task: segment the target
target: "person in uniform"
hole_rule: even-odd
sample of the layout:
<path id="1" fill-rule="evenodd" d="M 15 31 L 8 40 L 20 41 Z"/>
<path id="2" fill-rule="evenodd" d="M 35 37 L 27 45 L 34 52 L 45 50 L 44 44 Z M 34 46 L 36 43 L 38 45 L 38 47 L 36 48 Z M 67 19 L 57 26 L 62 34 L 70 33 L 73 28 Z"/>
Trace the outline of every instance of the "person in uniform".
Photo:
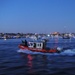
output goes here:
<path id="1" fill-rule="evenodd" d="M 47 41 L 45 38 L 43 41 L 43 49 L 46 49 L 46 45 Z"/>
<path id="2" fill-rule="evenodd" d="M 22 44 L 27 47 L 28 47 L 27 40 L 23 41 L 22 39 Z"/>

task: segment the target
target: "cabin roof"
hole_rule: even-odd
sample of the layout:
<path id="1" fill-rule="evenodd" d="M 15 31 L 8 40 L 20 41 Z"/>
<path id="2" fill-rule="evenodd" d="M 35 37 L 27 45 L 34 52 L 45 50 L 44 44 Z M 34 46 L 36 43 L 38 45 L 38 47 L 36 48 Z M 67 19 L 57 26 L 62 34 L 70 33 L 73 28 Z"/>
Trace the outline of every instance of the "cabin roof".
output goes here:
<path id="1" fill-rule="evenodd" d="M 44 43 L 41 41 L 28 41 L 31 43 Z"/>
<path id="2" fill-rule="evenodd" d="M 31 40 L 31 41 L 28 42 L 35 42 L 38 43 L 36 42 L 41 43 L 44 41 L 40 40 L 34 40 L 36 41 Z"/>

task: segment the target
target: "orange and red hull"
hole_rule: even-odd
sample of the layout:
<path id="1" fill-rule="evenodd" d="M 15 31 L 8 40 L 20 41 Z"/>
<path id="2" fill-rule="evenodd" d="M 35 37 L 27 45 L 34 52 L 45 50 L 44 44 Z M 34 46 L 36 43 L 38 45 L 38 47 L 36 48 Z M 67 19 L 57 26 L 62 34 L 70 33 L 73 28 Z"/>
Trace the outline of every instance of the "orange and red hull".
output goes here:
<path id="1" fill-rule="evenodd" d="M 19 45 L 19 48 L 23 50 L 28 50 L 36 52 L 40 52 L 49 53 L 57 53 L 58 52 L 57 49 L 53 49 L 47 50 L 43 49 L 31 48 L 21 45 Z"/>

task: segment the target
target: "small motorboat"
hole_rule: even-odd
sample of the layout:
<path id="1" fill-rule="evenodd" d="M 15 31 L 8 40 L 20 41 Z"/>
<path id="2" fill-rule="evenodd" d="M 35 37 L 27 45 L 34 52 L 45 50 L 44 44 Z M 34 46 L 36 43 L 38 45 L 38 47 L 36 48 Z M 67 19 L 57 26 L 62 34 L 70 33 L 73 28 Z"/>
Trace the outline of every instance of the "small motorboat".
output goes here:
<path id="1" fill-rule="evenodd" d="M 23 43 L 19 45 L 19 48 L 23 50 L 28 50 L 36 52 L 40 52 L 49 53 L 57 53 L 61 52 L 61 49 L 59 48 L 54 49 L 56 48 L 53 49 L 53 48 L 46 47 L 46 43 L 44 42 L 29 42 L 27 43 L 26 39 L 24 44 L 24 41 Z"/>

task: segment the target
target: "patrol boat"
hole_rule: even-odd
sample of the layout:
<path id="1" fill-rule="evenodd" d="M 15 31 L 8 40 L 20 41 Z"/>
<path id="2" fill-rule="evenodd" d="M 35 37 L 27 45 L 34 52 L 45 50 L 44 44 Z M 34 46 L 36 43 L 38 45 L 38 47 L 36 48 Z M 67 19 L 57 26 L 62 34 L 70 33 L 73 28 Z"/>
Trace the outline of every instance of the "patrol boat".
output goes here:
<path id="1" fill-rule="evenodd" d="M 47 47 L 46 46 L 46 42 L 29 42 L 27 43 L 26 39 L 24 43 L 23 41 L 23 43 L 19 45 L 19 48 L 23 50 L 28 50 L 36 52 L 40 52 L 49 53 L 58 53 L 62 50 L 58 49 L 53 48 L 55 49 Z"/>

